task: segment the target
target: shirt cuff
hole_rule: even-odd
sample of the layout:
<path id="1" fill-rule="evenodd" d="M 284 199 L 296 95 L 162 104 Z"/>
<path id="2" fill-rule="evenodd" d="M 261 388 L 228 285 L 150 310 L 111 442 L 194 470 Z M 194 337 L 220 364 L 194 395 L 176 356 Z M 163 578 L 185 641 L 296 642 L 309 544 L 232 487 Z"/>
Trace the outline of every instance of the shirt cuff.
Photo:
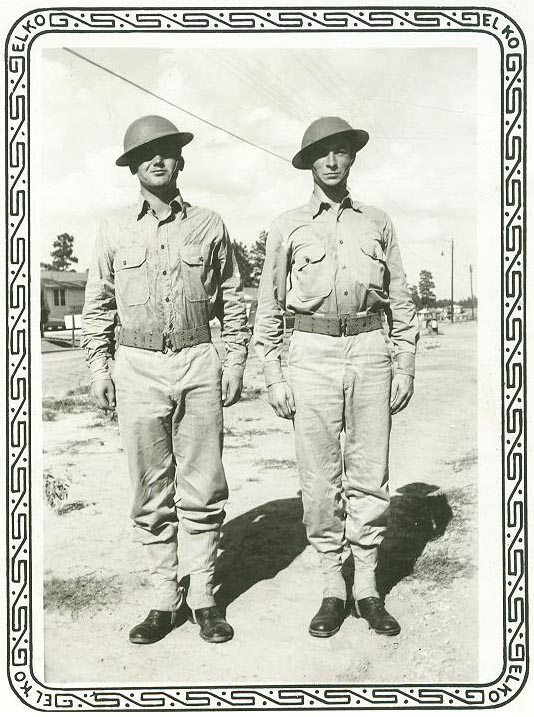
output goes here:
<path id="1" fill-rule="evenodd" d="M 285 380 L 282 370 L 281 363 L 278 359 L 274 361 L 269 361 L 264 364 L 264 375 L 267 389 L 270 385 L 277 383 L 284 382 Z"/>
<path id="2" fill-rule="evenodd" d="M 415 377 L 415 354 L 410 352 L 399 352 L 396 356 L 396 365 L 395 372 L 399 374 L 405 374 L 410 376 Z"/>
<path id="3" fill-rule="evenodd" d="M 106 369 L 107 370 L 101 369 L 103 370 L 96 370 L 93 372 L 91 372 L 90 383 L 92 383 L 98 380 L 110 380 L 112 379 L 110 371 Z"/>
<path id="4" fill-rule="evenodd" d="M 228 366 L 223 366 L 223 371 L 224 373 L 235 377 L 243 381 L 244 368 L 236 365 L 230 365 Z"/>

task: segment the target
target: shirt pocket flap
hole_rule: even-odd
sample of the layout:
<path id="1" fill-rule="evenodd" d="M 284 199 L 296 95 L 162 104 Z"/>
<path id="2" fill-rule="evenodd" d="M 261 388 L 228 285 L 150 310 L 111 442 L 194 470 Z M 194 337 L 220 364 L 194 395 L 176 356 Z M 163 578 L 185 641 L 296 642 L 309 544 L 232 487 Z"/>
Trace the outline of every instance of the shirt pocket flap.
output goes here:
<path id="1" fill-rule="evenodd" d="M 119 270 L 138 267 L 142 265 L 146 258 L 146 247 L 131 247 L 129 248 L 118 251 L 116 256 L 115 269 Z"/>
<path id="2" fill-rule="evenodd" d="M 379 241 L 373 238 L 369 237 L 361 237 L 359 240 L 360 246 L 363 253 L 372 258 L 381 261 L 385 261 L 385 256 L 384 251 Z"/>
<path id="3" fill-rule="evenodd" d="M 193 246 L 189 247 L 184 247 L 181 252 L 181 259 L 189 266 L 202 266 L 204 263 L 204 257 L 201 248 L 197 246 Z"/>
<path id="4" fill-rule="evenodd" d="M 311 242 L 299 248 L 294 257 L 294 262 L 298 271 L 308 264 L 312 263 L 316 263 L 324 259 L 326 253 L 324 246 L 319 243 Z"/>

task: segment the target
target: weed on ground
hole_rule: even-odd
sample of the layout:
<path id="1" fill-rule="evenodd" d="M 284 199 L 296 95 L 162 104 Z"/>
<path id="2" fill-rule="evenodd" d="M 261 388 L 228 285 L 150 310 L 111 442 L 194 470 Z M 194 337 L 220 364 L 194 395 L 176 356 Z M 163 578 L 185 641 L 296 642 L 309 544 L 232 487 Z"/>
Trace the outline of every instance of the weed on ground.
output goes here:
<path id="1" fill-rule="evenodd" d="M 116 575 L 101 577 L 97 577 L 93 572 L 85 575 L 72 578 L 63 579 L 55 577 L 45 580 L 44 585 L 44 606 L 45 610 L 61 612 L 70 612 L 73 617 L 83 610 L 104 606 L 108 607 L 112 604 L 119 602 L 122 596 L 122 588 Z"/>
<path id="2" fill-rule="evenodd" d="M 296 462 L 291 459 L 261 459 L 254 462 L 259 466 L 261 470 L 269 470 L 290 469 L 294 469 L 296 466 Z"/>
<path id="3" fill-rule="evenodd" d="M 43 474 L 44 488 L 44 496 L 47 503 L 51 508 L 57 510 L 63 501 L 67 499 L 71 483 L 71 479 L 68 477 L 57 476 L 49 472 Z"/>

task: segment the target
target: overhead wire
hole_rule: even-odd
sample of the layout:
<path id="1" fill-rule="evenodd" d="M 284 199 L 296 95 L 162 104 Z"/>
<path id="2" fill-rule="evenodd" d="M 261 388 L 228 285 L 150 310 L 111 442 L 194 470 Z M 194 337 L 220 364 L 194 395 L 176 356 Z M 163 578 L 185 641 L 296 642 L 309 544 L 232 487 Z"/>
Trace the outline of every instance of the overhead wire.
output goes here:
<path id="1" fill-rule="evenodd" d="M 63 47 L 65 51 L 94 66 L 144 92 L 190 116 L 224 133 L 233 138 L 256 148 L 277 158 L 289 163 L 289 159 L 265 147 L 243 137 L 173 102 L 155 92 L 95 61 L 69 48 Z"/>
<path id="2" fill-rule="evenodd" d="M 211 60 L 218 64 L 252 87 L 257 93 L 270 102 L 275 104 L 283 111 L 299 121 L 305 121 L 305 117 L 296 109 L 289 106 L 289 103 L 283 101 L 279 94 L 264 85 L 260 84 L 243 62 L 236 63 L 227 53 L 224 56 L 212 51 L 204 50 L 203 52 L 209 56 Z"/>
<path id="3" fill-rule="evenodd" d="M 289 159 L 265 147 L 243 137 L 193 112 L 121 74 L 70 48 L 64 47 L 64 51 L 124 82 L 213 128 L 226 134 L 236 140 L 258 149 L 285 162 L 290 162 Z M 282 104 L 284 111 L 297 119 L 302 120 L 302 116 L 296 113 L 283 103 L 272 88 L 266 89 L 265 84 L 258 90 L 258 84 L 251 73 L 249 68 L 240 68 L 230 61 L 225 62 L 220 56 L 214 60 L 245 82 L 253 85 L 263 97 L 278 104 Z M 296 58 L 303 68 L 330 94 L 337 97 L 332 88 L 337 83 L 331 79 L 338 71 L 330 65 L 331 75 L 309 57 L 305 60 L 294 51 L 293 52 Z M 436 263 L 428 260 L 412 248 L 409 244 L 402 242 L 402 246 L 406 247 L 413 255 L 428 265 L 437 267 Z M 414 217 L 413 213 L 397 199 L 391 199 L 408 217 Z M 338 88 L 343 86 L 345 99 L 351 102 L 350 92 L 342 82 L 342 78 L 338 76 Z M 375 122 L 384 135 L 384 139 L 391 141 L 378 120 L 374 117 Z M 358 106 L 358 101 L 354 100 L 354 106 Z"/>

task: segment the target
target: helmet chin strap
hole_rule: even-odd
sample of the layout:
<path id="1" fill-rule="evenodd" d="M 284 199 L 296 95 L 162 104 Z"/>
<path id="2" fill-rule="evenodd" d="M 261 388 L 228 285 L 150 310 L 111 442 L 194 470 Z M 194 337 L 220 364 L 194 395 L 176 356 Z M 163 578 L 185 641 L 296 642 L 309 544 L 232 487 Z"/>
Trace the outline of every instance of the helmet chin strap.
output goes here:
<path id="1" fill-rule="evenodd" d="M 170 176 L 168 184 L 171 184 L 171 182 L 175 181 L 180 171 L 183 166 L 183 160 L 179 159 L 181 160 L 178 160 Z"/>

